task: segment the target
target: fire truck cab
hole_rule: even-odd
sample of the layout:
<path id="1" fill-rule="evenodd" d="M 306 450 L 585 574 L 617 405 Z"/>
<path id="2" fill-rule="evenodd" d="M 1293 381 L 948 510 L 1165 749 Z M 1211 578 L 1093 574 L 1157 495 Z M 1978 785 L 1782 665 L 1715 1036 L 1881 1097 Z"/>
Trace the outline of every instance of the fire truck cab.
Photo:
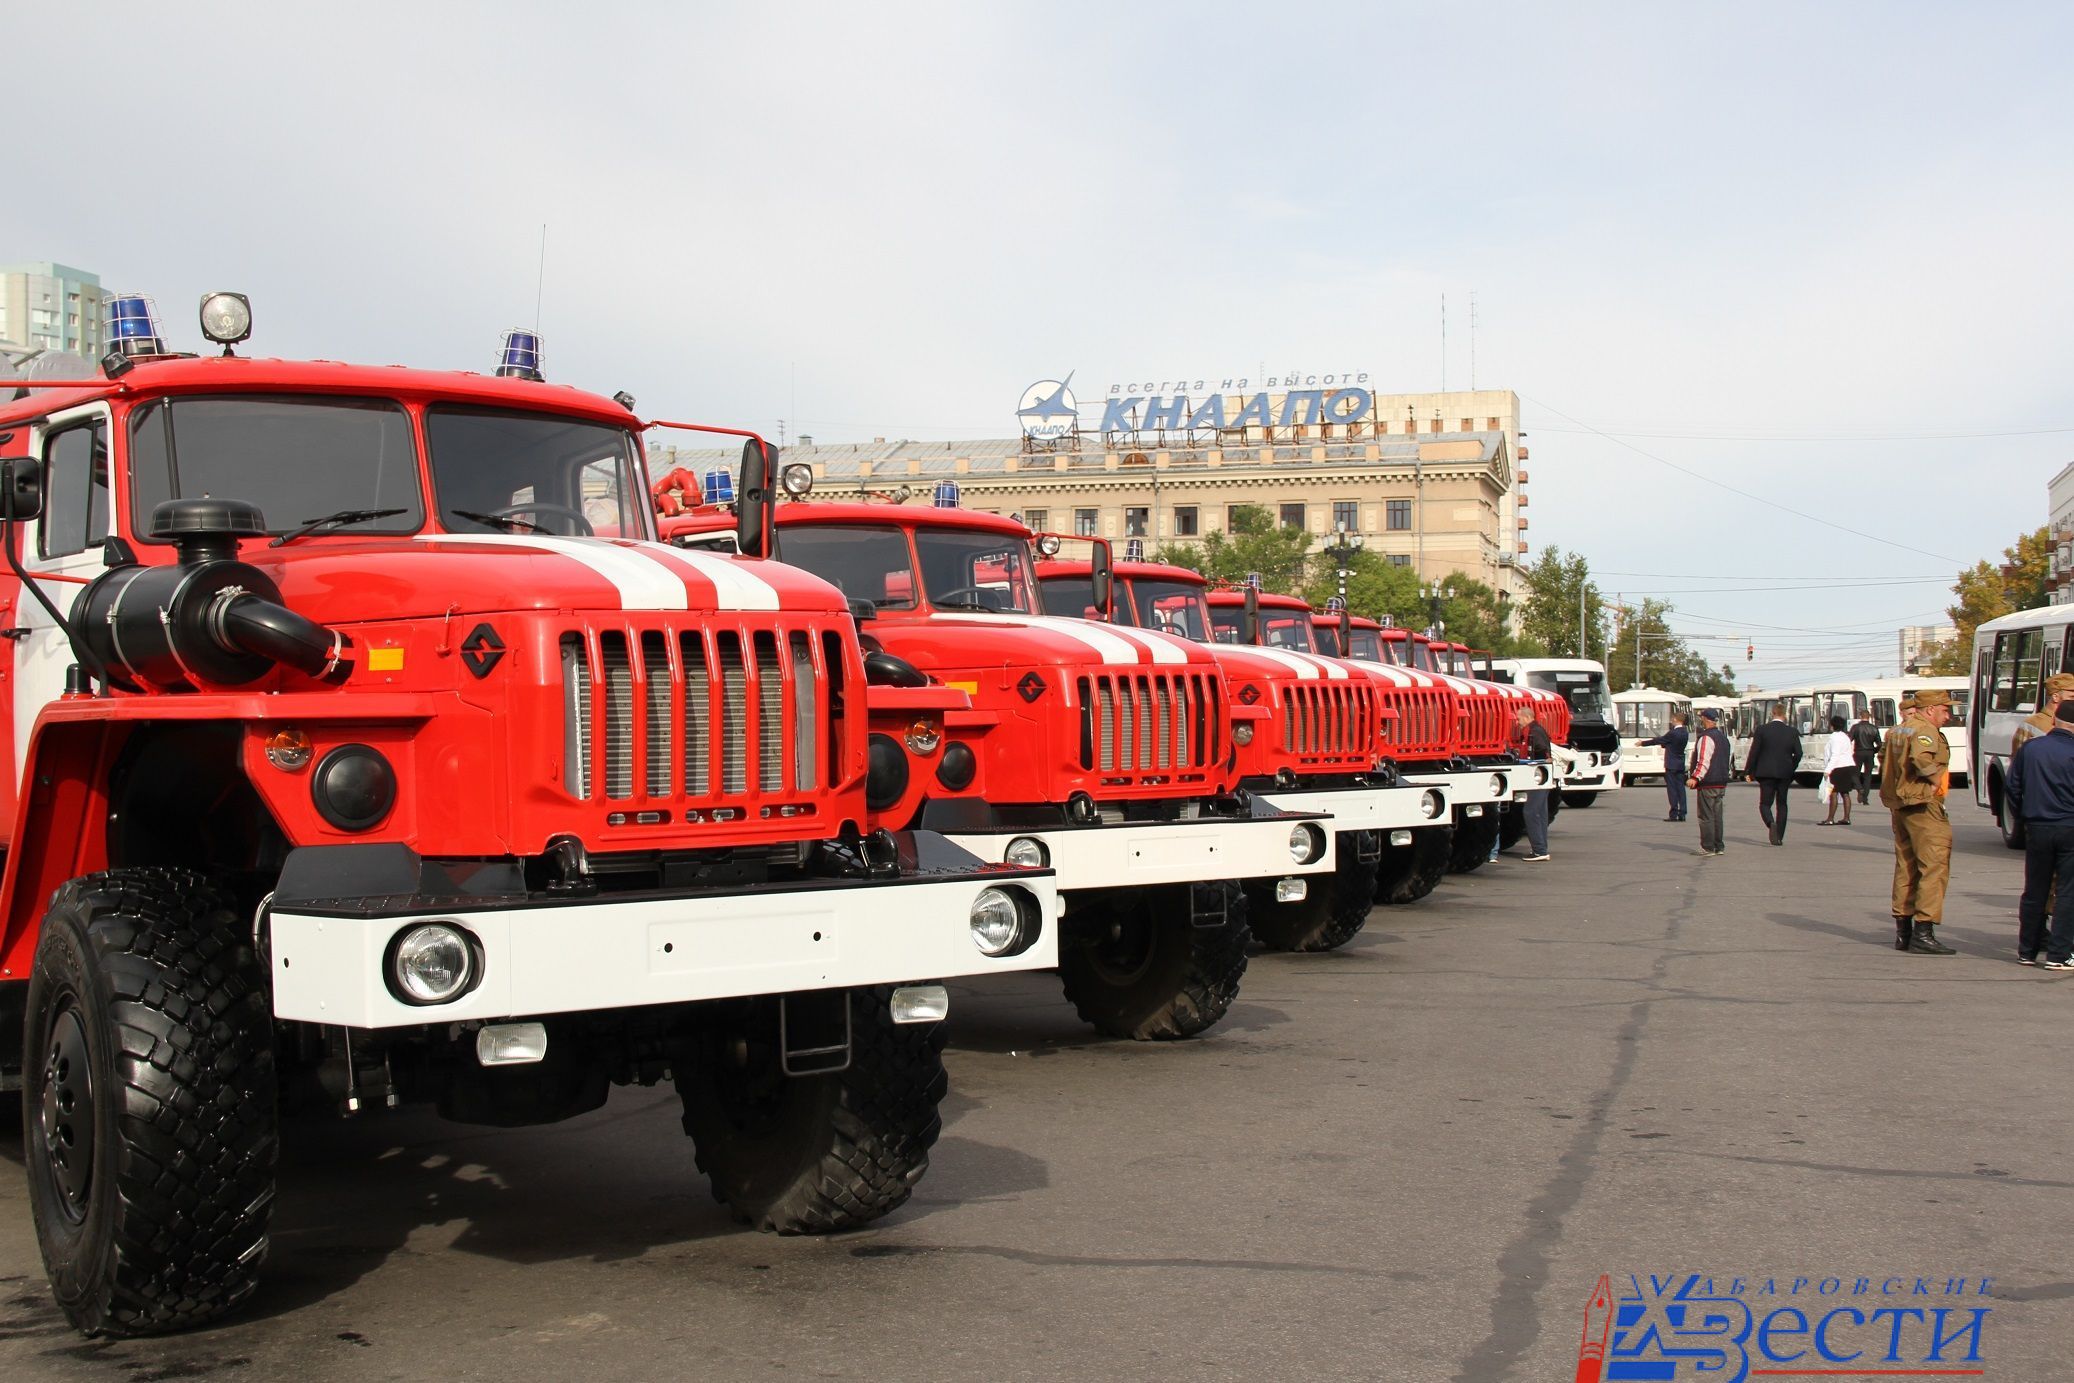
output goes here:
<path id="1" fill-rule="evenodd" d="M 882 694 L 911 716 L 967 710 L 962 692 L 883 686 L 839 591 L 771 560 L 689 554 L 657 543 L 633 404 L 542 382 L 535 339 L 514 332 L 495 376 L 238 357 L 250 304 L 217 293 L 202 314 L 221 357 L 172 356 L 144 299 L 110 299 L 112 355 L 62 381 L 0 381 L 0 505 L 9 571 L 0 577 L 4 878 L 0 883 L 0 1083 L 24 1100 L 28 1198 L 58 1306 L 88 1333 L 147 1333 L 206 1324 L 252 1293 L 267 1251 L 281 1106 L 359 1112 L 423 1100 L 453 1119 L 512 1126 L 595 1109 L 613 1086 L 674 1081 L 698 1166 L 738 1218 L 781 1233 L 850 1229 L 904 1202 L 939 1132 L 944 978 L 1055 965 L 1057 894 L 1049 868 L 981 860 L 934 832 L 886 823 L 869 803 L 882 767 L 866 723 Z M 744 551 L 765 551 L 770 450 L 750 435 L 743 451 Z"/>

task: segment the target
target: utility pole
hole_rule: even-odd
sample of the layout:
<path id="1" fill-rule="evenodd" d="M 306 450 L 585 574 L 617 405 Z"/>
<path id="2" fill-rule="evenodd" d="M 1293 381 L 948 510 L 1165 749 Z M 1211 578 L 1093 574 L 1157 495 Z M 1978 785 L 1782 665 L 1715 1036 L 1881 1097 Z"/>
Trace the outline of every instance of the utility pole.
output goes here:
<path id="1" fill-rule="evenodd" d="M 1580 578 L 1579 603 L 1579 627 L 1580 633 L 1579 658 L 1588 658 L 1588 642 L 1586 636 L 1586 583 Z"/>

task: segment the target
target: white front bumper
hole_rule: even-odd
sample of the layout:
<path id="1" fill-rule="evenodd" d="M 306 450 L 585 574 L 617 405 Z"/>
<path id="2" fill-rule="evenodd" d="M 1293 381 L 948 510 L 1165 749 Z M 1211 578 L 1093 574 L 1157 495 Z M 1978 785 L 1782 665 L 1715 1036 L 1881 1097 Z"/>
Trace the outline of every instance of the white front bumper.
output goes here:
<path id="1" fill-rule="evenodd" d="M 1060 891 L 1305 875 L 1326 872 L 1335 866 L 1329 840 L 1338 823 L 1326 819 L 1309 823 L 1324 833 L 1326 846 L 1309 864 L 1295 864 L 1288 848 L 1293 827 L 1304 822 L 1302 814 L 1326 808 L 1292 807 L 1278 800 L 1271 805 L 1299 815 L 1244 818 L 1208 818 L 1173 823 L 1111 824 L 966 835 L 947 830 L 944 834 L 954 844 L 989 863 L 1002 862 L 1010 842 L 1027 838 L 1042 842 Z"/>
<path id="2" fill-rule="evenodd" d="M 273 912 L 269 943 L 276 1017 L 366 1029 L 587 1011 L 1053 968 L 1057 965 L 1058 885 L 1047 875 L 1018 873 L 996 881 L 970 874 L 957 879 L 716 895 L 362 917 Z M 412 924 L 440 919 L 467 929 L 479 943 L 483 975 L 477 987 L 450 1004 L 409 1005 L 393 997 L 383 976 L 390 941 Z M 1022 889 L 1034 899 L 1041 920 L 1037 941 L 1021 954 L 995 959 L 981 954 L 970 937 L 970 908 L 980 891 L 987 886 Z"/>
<path id="3" fill-rule="evenodd" d="M 1574 791 L 1583 790 L 1611 791 L 1621 789 L 1621 759 L 1618 751 L 1577 751 L 1576 761 L 1568 767 L 1562 782 L 1563 789 Z"/>
<path id="4" fill-rule="evenodd" d="M 1328 812 L 1332 816 L 1331 831 L 1340 832 L 1445 826 L 1451 824 L 1449 790 L 1445 784 L 1407 784 L 1393 787 L 1309 790 L 1269 788 L 1255 796 L 1284 811 Z M 1429 793 L 1437 797 L 1438 811 L 1425 811 Z"/>
<path id="5" fill-rule="evenodd" d="M 1446 786 L 1451 807 L 1479 807 L 1510 802 L 1524 792 L 1551 786 L 1555 771 L 1546 763 L 1516 763 L 1455 770 L 1437 774 L 1413 773 L 1405 775 L 1410 783 Z"/>

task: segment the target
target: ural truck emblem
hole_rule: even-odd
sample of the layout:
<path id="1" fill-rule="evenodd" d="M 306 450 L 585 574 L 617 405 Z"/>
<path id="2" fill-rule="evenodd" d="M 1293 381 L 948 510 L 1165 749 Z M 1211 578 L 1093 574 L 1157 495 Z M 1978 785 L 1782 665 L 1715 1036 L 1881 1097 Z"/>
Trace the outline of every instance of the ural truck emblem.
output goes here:
<path id="1" fill-rule="evenodd" d="M 478 679 L 486 678 L 506 654 L 506 646 L 489 622 L 481 623 L 469 634 L 460 647 L 462 659 L 469 672 Z"/>
<path id="2" fill-rule="evenodd" d="M 1047 689 L 1046 682 L 1034 671 L 1026 673 L 1017 683 L 1016 690 L 1026 703 L 1034 703 Z"/>

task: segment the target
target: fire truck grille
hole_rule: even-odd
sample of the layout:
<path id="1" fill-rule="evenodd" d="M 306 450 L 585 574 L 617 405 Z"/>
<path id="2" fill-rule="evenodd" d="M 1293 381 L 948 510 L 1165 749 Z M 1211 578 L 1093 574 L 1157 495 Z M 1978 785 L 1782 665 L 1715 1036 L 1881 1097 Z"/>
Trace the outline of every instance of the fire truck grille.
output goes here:
<path id="1" fill-rule="evenodd" d="M 1386 752 L 1399 759 L 1431 759 L 1448 757 L 1453 751 L 1451 731 L 1456 699 L 1451 691 L 1441 688 L 1390 688 L 1383 693 L 1385 708 L 1396 712 L 1383 721 L 1383 739 Z"/>
<path id="2" fill-rule="evenodd" d="M 1082 767 L 1110 774 L 1155 773 L 1202 769 L 1216 761 L 1221 752 L 1219 687 L 1214 678 L 1199 674 L 1104 674 L 1079 679 Z"/>
<path id="3" fill-rule="evenodd" d="M 833 775 L 835 699 L 823 685 L 824 677 L 841 675 L 844 648 L 835 633 L 777 629 L 626 629 L 571 631 L 561 636 L 567 788 L 579 800 L 723 802 L 790 799 L 814 793 Z"/>
<path id="4" fill-rule="evenodd" d="M 1462 748 L 1465 753 L 1488 756 L 1502 753 L 1507 745 L 1512 721 L 1511 702 L 1496 695 L 1465 695 L 1460 699 L 1463 708 L 1464 730 Z"/>
<path id="5" fill-rule="evenodd" d="M 1294 683 L 1286 687 L 1286 713 L 1283 718 L 1282 747 L 1285 753 L 1307 757 L 1349 757 L 1365 762 L 1374 755 L 1374 729 L 1377 711 L 1372 687 L 1351 682 Z"/>

